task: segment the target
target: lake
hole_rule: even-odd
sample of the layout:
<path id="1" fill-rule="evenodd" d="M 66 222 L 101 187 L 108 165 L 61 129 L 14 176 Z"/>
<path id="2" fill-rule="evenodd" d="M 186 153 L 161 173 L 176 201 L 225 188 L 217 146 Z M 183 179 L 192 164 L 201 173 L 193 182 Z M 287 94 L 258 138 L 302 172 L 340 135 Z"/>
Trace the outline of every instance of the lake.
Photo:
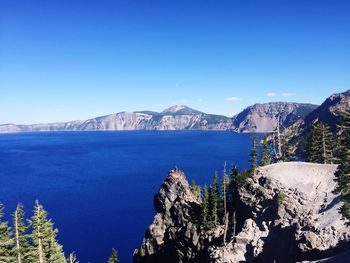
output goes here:
<path id="1" fill-rule="evenodd" d="M 0 201 L 4 203 L 7 219 L 14 209 L 18 201 L 24 204 L 27 216 L 31 216 L 34 203 L 36 198 L 43 204 L 59 231 L 58 238 L 66 253 L 75 251 L 80 262 L 102 263 L 107 261 L 113 247 L 117 248 L 122 263 L 132 262 L 132 254 L 135 248 L 139 247 L 147 227 L 152 221 L 155 213 L 153 207 L 153 198 L 170 169 L 177 166 L 185 172 L 189 181 L 193 179 L 201 184 L 210 183 L 215 169 L 221 172 L 225 160 L 229 164 L 233 162 L 241 169 L 247 168 L 251 144 L 251 134 L 238 134 L 229 132 L 179 131 L 129 131 L 131 132 L 63 132 L 4 134 L 0 135 Z"/>

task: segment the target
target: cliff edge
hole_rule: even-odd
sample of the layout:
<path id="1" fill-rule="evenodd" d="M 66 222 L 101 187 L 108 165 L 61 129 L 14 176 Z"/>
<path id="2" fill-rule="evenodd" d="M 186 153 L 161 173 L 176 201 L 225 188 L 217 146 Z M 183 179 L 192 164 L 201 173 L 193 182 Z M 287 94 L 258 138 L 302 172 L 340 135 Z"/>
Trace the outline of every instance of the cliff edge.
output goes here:
<path id="1" fill-rule="evenodd" d="M 229 230 L 224 242 L 224 226 L 220 225 L 211 230 L 205 230 L 200 226 L 201 202 L 192 193 L 184 173 L 177 169 L 171 170 L 154 199 L 155 208 L 157 213 L 147 231 L 140 248 L 135 251 L 133 262 L 275 262 L 339 262 L 348 255 L 350 236 L 348 221 L 344 220 L 339 212 L 341 204 L 340 197 L 332 192 L 335 188 L 334 174 L 337 169 L 336 165 L 329 165 L 295 162 L 273 164 L 259 168 L 257 175 L 248 179 L 244 185 L 237 191 L 237 224 L 234 231 Z"/>

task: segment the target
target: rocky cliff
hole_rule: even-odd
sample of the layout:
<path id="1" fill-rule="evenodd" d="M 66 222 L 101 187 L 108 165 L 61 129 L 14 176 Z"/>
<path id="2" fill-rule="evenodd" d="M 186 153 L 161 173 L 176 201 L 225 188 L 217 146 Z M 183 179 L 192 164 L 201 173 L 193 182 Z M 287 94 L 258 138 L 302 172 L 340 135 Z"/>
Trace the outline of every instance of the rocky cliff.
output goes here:
<path id="1" fill-rule="evenodd" d="M 134 112 L 122 112 L 95 118 L 84 121 L 76 121 L 60 123 L 25 125 L 18 125 L 10 124 L 0 125 L 0 133 L 11 132 L 47 131 L 104 131 L 127 130 L 232 130 L 232 122 L 230 118 L 219 115 L 208 114 L 194 110 L 183 105 L 176 105 L 160 113 L 148 111 Z"/>
<path id="2" fill-rule="evenodd" d="M 336 127 L 339 122 L 340 113 L 345 110 L 350 110 L 350 90 L 342 93 L 333 94 L 328 98 L 318 107 L 303 118 L 298 120 L 287 128 L 284 132 L 286 136 L 290 139 L 291 143 L 297 147 L 300 153 L 303 153 L 305 149 L 305 142 L 311 133 L 312 125 L 317 122 L 322 122 L 328 124 L 335 133 Z"/>
<path id="3" fill-rule="evenodd" d="M 239 132 L 269 132 L 273 131 L 276 127 L 277 121 L 277 117 L 279 116 L 282 126 L 288 126 L 297 120 L 303 118 L 312 111 L 318 107 L 316 105 L 308 104 L 297 103 L 281 102 L 272 102 L 270 103 L 260 104 L 256 104 L 245 109 L 240 113 L 233 117 L 233 130 Z"/>
<path id="4" fill-rule="evenodd" d="M 201 203 L 192 193 L 184 174 L 176 169 L 170 171 L 154 200 L 155 208 L 157 213 L 152 224 L 148 228 L 140 248 L 135 251 L 134 262 L 268 262 L 343 262 L 349 255 L 350 229 L 347 225 L 348 221 L 343 219 L 338 210 L 341 205 L 340 197 L 332 193 L 336 185 L 334 179 L 335 165 L 330 165 L 293 162 L 275 164 L 259 168 L 257 175 L 247 180 L 245 184 L 237 193 L 237 224 L 234 231 L 228 231 L 227 238 L 224 243 L 224 226 L 219 226 L 208 232 L 199 226 Z"/>
<path id="5" fill-rule="evenodd" d="M 246 109 L 243 112 L 232 118 L 220 115 L 209 114 L 198 111 L 182 105 L 176 105 L 165 110 L 159 113 L 150 111 L 126 112 L 120 112 L 83 121 L 76 121 L 57 123 L 26 125 L 22 125 L 8 124 L 0 125 L 0 133 L 17 132 L 46 131 L 104 131 L 127 130 L 231 130 L 239 132 L 265 132 L 273 130 L 276 124 L 276 115 L 281 112 L 284 125 L 288 125 L 293 121 L 298 119 L 311 111 L 314 107 L 313 105 L 292 103 L 270 103 L 268 104 L 257 104 Z"/>

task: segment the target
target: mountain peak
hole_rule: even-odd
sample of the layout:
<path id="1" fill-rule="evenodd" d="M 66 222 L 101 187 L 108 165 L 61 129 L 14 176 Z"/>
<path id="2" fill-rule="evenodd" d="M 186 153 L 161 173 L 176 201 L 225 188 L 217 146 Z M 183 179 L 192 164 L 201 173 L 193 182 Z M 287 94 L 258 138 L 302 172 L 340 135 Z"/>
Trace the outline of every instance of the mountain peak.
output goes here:
<path id="1" fill-rule="evenodd" d="M 181 104 L 177 104 L 177 105 L 172 106 L 164 110 L 161 114 L 166 115 L 191 115 L 200 114 L 203 112 L 200 112 L 191 108 L 190 108 L 185 105 Z"/>

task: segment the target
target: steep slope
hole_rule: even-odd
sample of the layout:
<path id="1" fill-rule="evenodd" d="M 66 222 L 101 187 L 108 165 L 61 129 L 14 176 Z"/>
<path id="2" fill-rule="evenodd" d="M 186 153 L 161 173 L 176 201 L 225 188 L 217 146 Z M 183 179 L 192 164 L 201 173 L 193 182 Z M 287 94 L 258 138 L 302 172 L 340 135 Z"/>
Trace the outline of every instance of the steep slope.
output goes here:
<path id="1" fill-rule="evenodd" d="M 347 225 L 348 221 L 343 219 L 338 209 L 342 204 L 338 195 L 332 194 L 336 184 L 334 180 L 335 165 L 329 165 L 295 162 L 279 163 L 259 168 L 257 175 L 248 179 L 245 185 L 239 190 L 236 202 L 237 212 L 237 231 L 229 232 L 228 239 L 224 244 L 224 226 L 221 225 L 212 230 L 207 231 L 200 227 L 199 223 L 200 219 L 201 201 L 194 197 L 184 174 L 177 169 L 171 170 L 154 199 L 155 208 L 157 213 L 152 224 L 148 228 L 140 248 L 135 251 L 134 262 L 166 262 L 170 263 L 181 262 L 277 262 L 289 263 L 306 261 L 305 262 L 336 258 L 345 258 L 350 244 L 350 229 Z"/>
<path id="2" fill-rule="evenodd" d="M 323 122 L 327 124 L 331 127 L 332 131 L 336 131 L 336 126 L 339 122 L 339 113 L 345 110 L 350 110 L 350 90 L 342 93 L 333 94 L 328 98 L 318 107 L 304 118 L 297 121 L 288 127 L 287 128 L 284 133 L 290 140 L 293 145 L 297 148 L 299 153 L 303 153 L 306 147 L 305 143 L 311 132 L 312 125 L 317 122 Z"/>
<path id="3" fill-rule="evenodd" d="M 240 113 L 233 117 L 233 126 L 234 131 L 241 132 L 270 132 L 274 130 L 276 126 L 277 120 L 277 116 L 279 116 L 283 126 L 287 126 L 299 119 L 304 117 L 318 107 L 316 105 L 308 104 L 295 103 L 283 102 L 272 102 L 270 103 L 260 104 L 256 104 L 245 109 Z"/>

